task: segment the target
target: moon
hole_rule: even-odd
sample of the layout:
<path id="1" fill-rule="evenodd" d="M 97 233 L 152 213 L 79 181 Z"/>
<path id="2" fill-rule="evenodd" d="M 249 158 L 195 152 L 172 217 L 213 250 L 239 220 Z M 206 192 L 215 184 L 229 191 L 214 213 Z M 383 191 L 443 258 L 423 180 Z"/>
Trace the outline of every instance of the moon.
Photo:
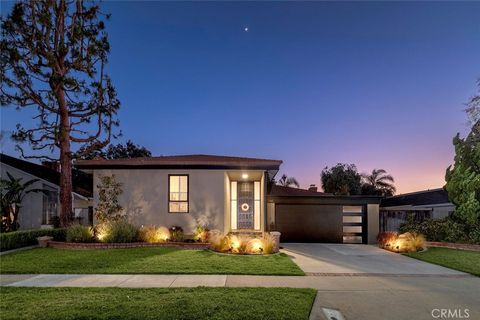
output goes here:
<path id="1" fill-rule="evenodd" d="M 247 32 L 249 31 L 249 28 L 248 27 L 244 27 L 244 31 Z"/>

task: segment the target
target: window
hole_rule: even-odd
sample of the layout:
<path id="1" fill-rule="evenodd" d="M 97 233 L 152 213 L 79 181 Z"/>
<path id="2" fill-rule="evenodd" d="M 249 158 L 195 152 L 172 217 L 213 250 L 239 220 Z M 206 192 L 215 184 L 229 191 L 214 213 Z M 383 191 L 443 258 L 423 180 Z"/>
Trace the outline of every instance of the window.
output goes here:
<path id="1" fill-rule="evenodd" d="M 188 175 L 169 175 L 169 205 L 168 209 L 169 213 L 189 213 L 189 202 L 188 179 Z"/>

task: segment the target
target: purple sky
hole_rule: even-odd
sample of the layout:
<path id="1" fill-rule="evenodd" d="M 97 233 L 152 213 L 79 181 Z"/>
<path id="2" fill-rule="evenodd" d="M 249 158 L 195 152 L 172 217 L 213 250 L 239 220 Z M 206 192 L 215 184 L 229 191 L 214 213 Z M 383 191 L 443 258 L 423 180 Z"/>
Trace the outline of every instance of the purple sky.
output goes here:
<path id="1" fill-rule="evenodd" d="M 480 2 L 361 2 L 210 2 L 206 3 L 136 2 L 103 2 L 104 11 L 112 13 L 112 20 L 107 24 L 112 49 L 108 68 L 122 102 L 120 117 L 124 137 L 120 141 L 130 139 L 149 148 L 156 155 L 203 153 L 271 158 L 284 160 L 282 172 L 296 177 L 303 187 L 319 183 L 321 169 L 339 162 L 354 163 L 363 172 L 382 167 L 394 176 L 399 193 L 443 186 L 445 169 L 453 160 L 452 137 L 458 132 L 467 132 L 463 103 L 475 92 L 475 81 L 480 75 Z M 1 130 L 11 131 L 18 121 L 28 123 L 32 113 L 1 108 Z M 16 156 L 12 142 L 3 140 L 2 151 Z M 2 16 L 12 5 L 2 2 Z"/>

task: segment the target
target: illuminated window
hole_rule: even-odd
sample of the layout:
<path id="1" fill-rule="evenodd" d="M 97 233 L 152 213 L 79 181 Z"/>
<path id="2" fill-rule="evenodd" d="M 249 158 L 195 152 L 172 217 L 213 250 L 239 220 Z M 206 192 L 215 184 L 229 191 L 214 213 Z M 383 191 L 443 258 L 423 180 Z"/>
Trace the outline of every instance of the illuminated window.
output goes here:
<path id="1" fill-rule="evenodd" d="M 188 175 L 169 175 L 169 207 L 168 209 L 170 213 L 189 213 L 189 204 Z"/>

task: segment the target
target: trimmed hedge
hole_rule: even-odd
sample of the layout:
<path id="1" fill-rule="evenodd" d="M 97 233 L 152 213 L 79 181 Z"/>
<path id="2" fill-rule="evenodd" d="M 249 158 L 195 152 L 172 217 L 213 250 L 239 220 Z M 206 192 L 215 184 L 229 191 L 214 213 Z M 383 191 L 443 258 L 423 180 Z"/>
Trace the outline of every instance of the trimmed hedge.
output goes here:
<path id="1" fill-rule="evenodd" d="M 0 233 L 0 251 L 5 251 L 38 244 L 37 237 L 46 236 L 51 236 L 57 241 L 65 241 L 66 230 L 62 228 L 57 229 L 39 229 L 19 231 L 4 233 Z"/>

